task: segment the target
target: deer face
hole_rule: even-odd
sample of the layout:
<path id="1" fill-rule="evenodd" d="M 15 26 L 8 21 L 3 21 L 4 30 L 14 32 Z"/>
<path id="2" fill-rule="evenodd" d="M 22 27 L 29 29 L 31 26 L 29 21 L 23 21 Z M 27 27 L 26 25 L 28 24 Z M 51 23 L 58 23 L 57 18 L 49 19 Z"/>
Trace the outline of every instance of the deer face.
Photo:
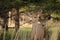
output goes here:
<path id="1" fill-rule="evenodd" d="M 38 15 L 34 14 L 35 15 L 32 14 L 30 18 L 30 21 L 34 23 L 38 22 L 39 20 L 39 19 Z"/>
<path id="2" fill-rule="evenodd" d="M 41 16 L 42 12 L 42 10 L 40 10 L 36 13 L 24 12 L 31 18 L 29 19 L 33 22 L 37 22 L 38 21 L 40 16 Z"/>
<path id="3" fill-rule="evenodd" d="M 38 21 L 39 17 L 36 16 L 38 15 L 33 15 L 32 19 L 36 21 Z"/>

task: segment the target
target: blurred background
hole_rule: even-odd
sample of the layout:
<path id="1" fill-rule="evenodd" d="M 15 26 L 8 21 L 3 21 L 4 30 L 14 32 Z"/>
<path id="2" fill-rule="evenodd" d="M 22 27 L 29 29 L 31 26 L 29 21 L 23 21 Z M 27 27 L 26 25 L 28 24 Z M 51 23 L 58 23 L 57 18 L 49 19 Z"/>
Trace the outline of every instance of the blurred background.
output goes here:
<path id="1" fill-rule="evenodd" d="M 39 18 L 39 23 L 40 21 L 43 28 L 44 26 L 44 32 L 45 30 L 44 35 L 45 33 L 44 40 L 60 40 L 60 0 L 0 0 L 0 40 L 31 40 L 31 34 L 33 22 L 35 20 L 31 21 L 33 20 L 30 18 L 36 17 L 38 16 L 36 16 L 38 12 L 40 17 Z M 32 17 L 30 17 L 29 13 L 30 15 L 31 13 Z M 41 12 L 42 9 L 42 14 Z"/>

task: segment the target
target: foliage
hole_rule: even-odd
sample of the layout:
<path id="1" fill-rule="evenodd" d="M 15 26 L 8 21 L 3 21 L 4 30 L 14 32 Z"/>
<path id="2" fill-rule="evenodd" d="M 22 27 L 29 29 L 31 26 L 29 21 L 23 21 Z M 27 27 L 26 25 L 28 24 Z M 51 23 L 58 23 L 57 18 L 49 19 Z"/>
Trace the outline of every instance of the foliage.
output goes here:
<path id="1" fill-rule="evenodd" d="M 23 27 L 25 28 L 21 28 L 19 33 L 18 36 L 19 34 L 18 40 L 22 40 L 20 39 L 25 40 L 30 40 L 31 36 L 31 28 L 27 28 Z M 14 39 L 16 34 L 14 30 L 15 29 L 9 28 L 9 30 L 10 31 L 6 32 L 6 38 L 5 36 L 6 40 L 11 40 L 12 37 L 12 39 L 13 40 Z M 58 30 L 57 27 L 57 26 L 53 28 L 51 26 L 47 31 L 46 40 L 50 40 L 49 39 L 51 35 L 52 31 L 57 30 Z M 3 37 L 4 33 L 2 32 L 0 36 L 0 40 L 3 40 Z M 58 39 L 59 40 L 60 40 L 60 33 Z M 59 30 L 60 30 L 60 29 L 59 28 Z M 13 33 L 13 31 L 14 31 L 14 32 Z M 12 35 L 13 35 L 14 36 L 12 36 Z"/>
<path id="2" fill-rule="evenodd" d="M 2 5 L 0 5 L 2 9 L 7 9 L 18 6 L 25 6 L 23 5 L 27 6 L 31 6 L 35 5 L 38 9 L 38 5 L 39 6 L 41 6 L 39 8 L 41 8 L 48 11 L 51 10 L 60 10 L 60 4 L 59 0 L 54 0 L 56 1 L 52 0 L 5 0 L 7 1 L 3 0 L 0 0 L 0 4 Z M 33 9 L 30 7 L 29 7 L 29 8 Z M 33 8 L 35 8 L 34 6 Z M 33 5 L 32 5 L 32 4 L 33 4 Z"/>
<path id="3" fill-rule="evenodd" d="M 18 34 L 19 38 L 18 36 L 18 40 L 22 40 L 20 39 L 25 40 L 30 40 L 31 34 L 31 28 L 23 28 L 19 29 L 21 30 Z M 12 29 L 8 29 L 10 30 L 4 34 L 6 34 L 5 37 L 6 40 L 15 40 L 14 39 L 16 35 L 16 32 Z M 0 32 L 1 36 L 0 34 L 0 40 L 3 40 L 4 32 L 2 32 L 1 34 Z M 13 31 L 14 31 L 14 32 L 13 33 Z M 11 39 L 11 38 L 12 38 L 13 39 Z"/>

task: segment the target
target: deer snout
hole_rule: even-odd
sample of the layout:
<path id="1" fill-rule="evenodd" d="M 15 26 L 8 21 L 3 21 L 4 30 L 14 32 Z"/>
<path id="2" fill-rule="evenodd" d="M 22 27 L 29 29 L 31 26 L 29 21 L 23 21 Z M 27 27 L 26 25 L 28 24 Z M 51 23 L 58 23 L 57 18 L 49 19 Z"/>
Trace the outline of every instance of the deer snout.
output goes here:
<path id="1" fill-rule="evenodd" d="M 30 21 L 32 21 L 32 18 L 30 18 Z"/>

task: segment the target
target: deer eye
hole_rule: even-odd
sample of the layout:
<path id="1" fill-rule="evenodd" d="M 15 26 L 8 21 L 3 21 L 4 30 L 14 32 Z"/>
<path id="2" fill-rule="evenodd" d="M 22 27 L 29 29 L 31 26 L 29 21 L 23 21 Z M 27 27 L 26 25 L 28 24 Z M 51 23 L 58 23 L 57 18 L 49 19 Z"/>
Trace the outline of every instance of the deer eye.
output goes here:
<path id="1" fill-rule="evenodd" d="M 40 16 L 39 18 L 41 18 Z"/>
<path id="2" fill-rule="evenodd" d="M 35 16 L 34 18 L 36 18 Z"/>

